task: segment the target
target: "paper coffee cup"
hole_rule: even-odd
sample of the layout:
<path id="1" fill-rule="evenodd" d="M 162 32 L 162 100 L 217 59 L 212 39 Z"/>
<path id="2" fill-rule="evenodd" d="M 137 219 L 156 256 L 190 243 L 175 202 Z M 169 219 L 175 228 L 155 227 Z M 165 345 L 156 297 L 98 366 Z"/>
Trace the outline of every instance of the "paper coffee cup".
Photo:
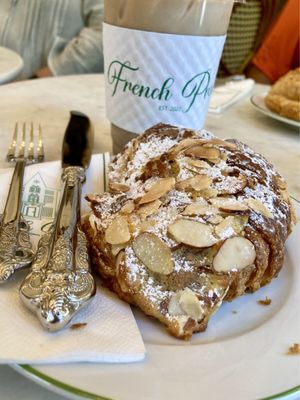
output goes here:
<path id="1" fill-rule="evenodd" d="M 105 22 L 103 27 L 104 43 L 106 102 L 106 114 L 112 125 L 112 134 L 115 152 L 120 150 L 123 145 L 135 135 L 139 134 L 154 124 L 161 122 L 182 126 L 193 129 L 201 129 L 204 124 L 211 92 L 213 88 L 225 40 L 234 0 L 157 0 L 153 2 L 149 0 L 105 0 Z"/>

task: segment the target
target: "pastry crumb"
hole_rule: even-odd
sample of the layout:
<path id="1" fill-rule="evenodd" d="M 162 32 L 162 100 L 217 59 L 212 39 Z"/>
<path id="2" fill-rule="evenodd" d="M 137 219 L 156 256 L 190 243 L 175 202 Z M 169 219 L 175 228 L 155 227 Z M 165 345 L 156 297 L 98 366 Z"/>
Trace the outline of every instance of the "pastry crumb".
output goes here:
<path id="1" fill-rule="evenodd" d="M 300 345 L 299 343 L 295 343 L 291 346 L 290 346 L 286 354 L 289 355 L 300 355 Z"/>
<path id="2" fill-rule="evenodd" d="M 267 297 L 263 300 L 258 300 L 258 302 L 260 305 L 267 306 L 271 304 L 272 300 L 269 298 Z"/>
<path id="3" fill-rule="evenodd" d="M 70 327 L 70 329 L 74 330 L 83 328 L 84 327 L 88 324 L 86 323 L 74 323 L 76 324 L 72 324 Z"/>

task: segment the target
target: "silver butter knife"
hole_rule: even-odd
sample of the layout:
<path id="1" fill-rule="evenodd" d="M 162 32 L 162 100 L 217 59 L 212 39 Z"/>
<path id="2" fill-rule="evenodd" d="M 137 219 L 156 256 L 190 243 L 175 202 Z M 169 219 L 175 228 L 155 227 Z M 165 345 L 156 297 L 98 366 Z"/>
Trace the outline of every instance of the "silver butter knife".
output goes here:
<path id="1" fill-rule="evenodd" d="M 50 331 L 56 331 L 67 325 L 75 313 L 85 305 L 95 294 L 96 288 L 94 279 L 90 272 L 90 266 L 86 239 L 81 227 L 80 203 L 81 197 L 81 187 L 85 180 L 85 171 L 88 167 L 91 159 L 93 139 L 92 127 L 88 117 L 81 113 L 72 111 L 70 120 L 65 133 L 62 150 L 62 165 L 63 169 L 62 178 L 64 183 L 59 208 L 54 222 L 49 232 L 40 238 L 37 251 L 30 271 L 20 287 L 20 296 L 25 305 L 35 313 L 43 326 Z"/>

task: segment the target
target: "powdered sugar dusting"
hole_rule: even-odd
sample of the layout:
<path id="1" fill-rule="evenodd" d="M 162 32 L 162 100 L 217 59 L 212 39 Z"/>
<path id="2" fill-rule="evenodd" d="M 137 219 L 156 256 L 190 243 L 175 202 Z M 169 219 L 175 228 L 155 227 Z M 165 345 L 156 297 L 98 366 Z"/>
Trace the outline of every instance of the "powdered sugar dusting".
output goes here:
<path id="1" fill-rule="evenodd" d="M 106 193 L 100 196 L 96 196 L 94 199 L 95 204 L 93 209 L 100 215 L 101 221 L 101 226 L 105 229 L 114 218 L 116 213 L 120 210 L 124 202 L 125 198 L 124 194 L 120 194 L 112 195 Z"/>
<path id="2" fill-rule="evenodd" d="M 120 158 L 116 160 L 116 165 L 111 167 L 110 178 L 112 181 L 116 181 L 124 183 L 130 187 L 130 190 L 128 194 L 132 198 L 143 194 L 145 189 L 139 182 L 138 177 L 140 176 L 145 165 L 148 161 L 162 155 L 177 143 L 176 139 L 173 139 L 169 137 L 160 138 L 153 135 L 151 141 L 142 142 L 126 165 L 126 168 L 123 168 L 122 159 Z"/>
<path id="3" fill-rule="evenodd" d="M 278 201 L 278 194 L 274 190 L 272 186 L 274 179 L 276 173 L 271 165 L 267 161 L 266 159 L 259 154 L 254 152 L 251 148 L 241 143 L 240 146 L 245 154 L 250 158 L 255 167 L 250 169 L 241 169 L 242 173 L 252 179 L 259 178 L 260 171 L 263 171 L 265 175 L 263 183 L 257 182 L 254 188 L 247 186 L 244 190 L 243 195 L 239 196 L 240 200 L 251 198 L 258 200 L 266 207 L 273 216 L 277 223 L 282 226 L 285 220 L 285 216 L 276 205 Z M 253 211 L 252 218 L 259 224 L 263 226 L 264 222 L 263 214 Z M 249 161 L 244 163 L 245 167 L 249 166 Z"/>
<path id="4" fill-rule="evenodd" d="M 186 271 L 191 271 L 195 268 L 194 267 L 193 263 L 176 254 L 173 255 L 174 263 L 174 271 L 176 272 L 183 271 L 188 272 Z"/>
<path id="5" fill-rule="evenodd" d="M 128 170 L 139 173 L 144 165 L 151 159 L 159 156 L 166 152 L 172 147 L 173 147 L 176 142 L 176 140 L 166 137 L 160 140 L 154 136 L 150 142 L 141 143 L 132 160 L 128 165 Z"/>

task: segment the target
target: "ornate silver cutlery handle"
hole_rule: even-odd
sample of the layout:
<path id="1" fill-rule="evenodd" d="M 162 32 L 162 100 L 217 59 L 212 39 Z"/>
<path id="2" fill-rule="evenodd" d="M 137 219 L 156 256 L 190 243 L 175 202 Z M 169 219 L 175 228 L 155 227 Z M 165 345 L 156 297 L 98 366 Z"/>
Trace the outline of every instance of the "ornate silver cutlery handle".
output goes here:
<path id="1" fill-rule="evenodd" d="M 0 283 L 3 283 L 9 279 L 14 273 L 18 269 L 29 266 L 31 263 L 33 258 L 33 254 L 29 237 L 29 225 L 23 217 L 21 213 L 22 199 L 22 186 L 25 167 L 26 163 L 26 159 L 17 159 L 11 184 L 4 211 L 0 218 Z"/>
<path id="2" fill-rule="evenodd" d="M 35 313 L 43 326 L 50 331 L 55 331 L 63 328 L 80 308 L 94 296 L 96 289 L 94 279 L 91 275 L 85 235 L 81 230 L 80 211 L 81 186 L 85 179 L 85 169 L 78 166 L 65 167 L 63 175 L 64 185 L 60 206 L 54 223 L 49 233 L 41 237 L 36 255 L 33 261 L 31 271 L 20 286 L 20 296 L 25 305 Z"/>

